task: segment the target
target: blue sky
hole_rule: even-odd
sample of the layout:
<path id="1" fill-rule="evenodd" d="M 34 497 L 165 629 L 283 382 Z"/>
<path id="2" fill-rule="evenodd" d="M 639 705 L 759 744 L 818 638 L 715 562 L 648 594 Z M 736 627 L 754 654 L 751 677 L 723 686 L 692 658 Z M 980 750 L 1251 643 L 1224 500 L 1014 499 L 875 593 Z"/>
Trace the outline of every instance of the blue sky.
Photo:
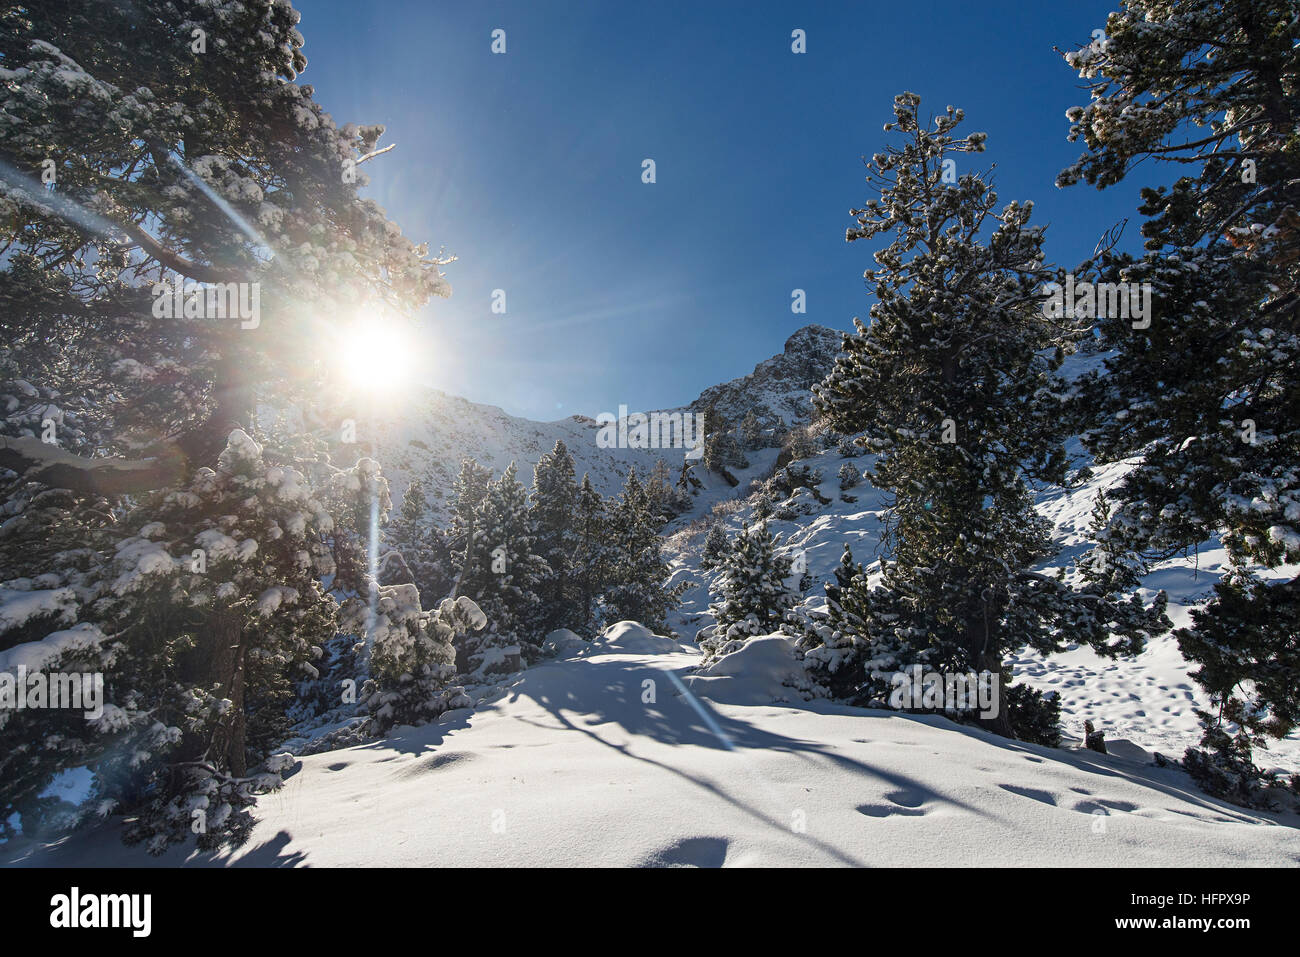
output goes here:
<path id="1" fill-rule="evenodd" d="M 894 94 L 910 89 L 937 112 L 950 103 L 966 110 L 966 129 L 987 131 L 1000 200 L 1033 200 L 1051 261 L 1070 266 L 1089 255 L 1104 230 L 1128 215 L 1127 247 L 1137 244 L 1137 178 L 1102 193 L 1085 185 L 1058 191 L 1053 178 L 1081 152 L 1066 140 L 1065 109 L 1087 101 L 1078 80 L 1052 49 L 1080 47 L 1104 24 L 1109 2 L 673 3 L 560 2 L 440 3 L 403 0 L 297 0 L 309 65 L 302 77 L 338 122 L 383 123 L 396 150 L 367 164 L 368 191 L 411 236 L 460 257 L 446 271 L 455 293 L 421 312 L 421 378 L 438 388 L 536 419 L 683 405 L 707 386 L 748 372 L 799 327 L 813 322 L 844 330 L 871 301 L 861 276 L 876 245 L 843 240 L 851 209 L 867 197 L 862 158 L 881 148 Z M 791 290 L 806 290 L 808 312 L 791 314 Z M 793 29 L 806 30 L 807 53 L 791 53 Z M 491 32 L 506 30 L 506 54 L 491 53 Z M 494 288 L 506 291 L 506 315 L 490 311 Z M 657 183 L 640 181 L 644 158 L 655 159 Z"/>

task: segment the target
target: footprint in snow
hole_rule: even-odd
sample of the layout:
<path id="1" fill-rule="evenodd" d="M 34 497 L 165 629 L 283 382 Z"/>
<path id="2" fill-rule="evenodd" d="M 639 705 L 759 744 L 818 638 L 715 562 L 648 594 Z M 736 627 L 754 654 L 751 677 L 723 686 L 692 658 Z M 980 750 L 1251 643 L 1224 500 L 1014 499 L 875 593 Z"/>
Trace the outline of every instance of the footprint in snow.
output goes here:
<path id="1" fill-rule="evenodd" d="M 895 815 L 906 816 L 922 816 L 928 811 L 924 806 L 925 798 L 921 792 L 907 789 L 903 789 L 884 794 L 888 804 L 864 804 L 855 808 L 858 812 L 871 817 L 887 817 Z"/>
<path id="2" fill-rule="evenodd" d="M 647 857 L 640 866 L 645 867 L 680 867 L 719 868 L 723 866 L 729 845 L 728 840 L 722 838 L 701 837 L 684 839 Z"/>
<path id="3" fill-rule="evenodd" d="M 1004 790 L 1051 806 L 1056 806 L 1056 797 L 1049 792 L 1036 789 L 1003 784 L 997 785 Z"/>
<path id="4" fill-rule="evenodd" d="M 470 760 L 474 757 L 473 753 L 448 751 L 438 753 L 426 758 L 416 759 L 398 772 L 402 777 L 419 776 L 449 765 L 460 762 Z"/>

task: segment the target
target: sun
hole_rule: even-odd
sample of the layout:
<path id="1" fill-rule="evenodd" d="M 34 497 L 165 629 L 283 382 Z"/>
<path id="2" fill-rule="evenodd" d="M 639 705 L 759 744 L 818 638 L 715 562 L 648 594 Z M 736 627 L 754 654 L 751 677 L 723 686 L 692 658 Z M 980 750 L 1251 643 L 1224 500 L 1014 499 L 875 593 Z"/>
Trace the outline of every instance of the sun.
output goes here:
<path id="1" fill-rule="evenodd" d="M 374 395 L 390 394 L 410 385 L 414 367 L 414 353 L 417 347 L 409 322 L 393 319 L 367 318 L 352 322 L 340 336 L 336 345 L 336 364 L 343 380 L 351 391 Z"/>

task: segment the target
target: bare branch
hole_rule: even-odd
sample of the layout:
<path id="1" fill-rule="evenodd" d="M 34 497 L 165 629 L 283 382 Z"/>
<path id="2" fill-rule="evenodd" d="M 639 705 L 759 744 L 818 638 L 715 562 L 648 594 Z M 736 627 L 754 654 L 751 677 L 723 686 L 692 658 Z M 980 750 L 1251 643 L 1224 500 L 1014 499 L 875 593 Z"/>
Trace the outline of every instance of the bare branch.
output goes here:
<path id="1" fill-rule="evenodd" d="M 357 166 L 375 157 L 383 154 L 395 148 L 397 144 L 393 143 L 383 148 L 374 150 L 362 156 L 356 162 Z"/>

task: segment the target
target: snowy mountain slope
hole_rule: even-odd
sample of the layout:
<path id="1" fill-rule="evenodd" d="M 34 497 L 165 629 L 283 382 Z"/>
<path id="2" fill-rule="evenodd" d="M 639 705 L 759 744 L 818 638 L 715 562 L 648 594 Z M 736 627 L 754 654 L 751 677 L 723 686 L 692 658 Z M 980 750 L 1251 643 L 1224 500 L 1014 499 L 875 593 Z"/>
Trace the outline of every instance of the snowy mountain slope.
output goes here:
<path id="1" fill-rule="evenodd" d="M 1047 658 L 1031 652 L 1011 659 L 1016 679 L 1062 694 L 1064 732 L 1081 740 L 1083 721 L 1090 719 L 1111 738 L 1127 738 L 1147 749 L 1177 758 L 1200 739 L 1200 728 L 1193 708 L 1208 706 L 1208 701 L 1187 673 L 1189 668 L 1170 632 L 1153 640 L 1137 658 L 1109 661 L 1085 646 Z M 786 503 L 776 502 L 777 512 L 768 522 L 783 538 L 781 550 L 788 554 L 801 549 L 814 582 L 806 596 L 811 607 L 824 606 L 823 582 L 832 579 L 846 541 L 852 548 L 855 559 L 869 568 L 879 556 L 881 493 L 864 483 L 847 491 L 857 502 L 843 502 L 836 474 L 846 460 L 863 470 L 870 457 L 844 458 L 834 450 L 799 462 L 823 472 L 820 494 L 832 502 L 822 507 L 806 492 Z M 1085 548 L 1096 493 L 1117 481 L 1125 466 L 1100 468 L 1089 482 L 1072 492 L 1057 488 L 1046 489 L 1038 496 L 1038 510 L 1053 522 L 1060 553 L 1045 569 L 1069 565 Z M 706 524 L 682 519 L 669 529 L 666 552 L 674 567 L 673 581 L 694 581 L 668 625 L 688 640 L 710 620 L 708 586 L 714 575 L 698 568 Z M 1143 580 L 1148 594 L 1164 588 L 1170 597 L 1169 615 L 1176 627 L 1188 623 L 1190 607 L 1205 598 L 1226 567 L 1223 550 L 1213 543 L 1200 553 L 1165 561 Z M 1300 768 L 1300 733 L 1256 750 L 1256 762 L 1262 767 Z M 718 511 L 730 538 L 753 517 L 753 497 L 726 505 Z M 807 513 L 786 521 L 780 517 L 782 504 Z M 1276 575 L 1293 575 L 1300 571 L 1281 567 Z"/>
<path id="2" fill-rule="evenodd" d="M 113 829 L 83 834 L 46 849 L 29 849 L 11 862 L 22 865 L 85 865 L 532 866 L 979 865 L 1192 866 L 1293 865 L 1300 860 L 1300 832 L 1278 815 L 1246 811 L 1202 795 L 1176 768 L 1159 769 L 1126 757 L 1018 744 L 945 721 L 815 703 L 792 706 L 760 703 L 792 663 L 781 639 L 758 639 L 733 656 L 736 676 L 691 677 L 696 654 L 631 623 L 620 623 L 579 654 L 541 664 L 519 675 L 491 701 L 363 746 L 305 757 L 285 788 L 259 802 L 259 822 L 244 849 L 216 857 L 178 849 L 156 860 L 121 845 Z"/>
<path id="3" fill-rule="evenodd" d="M 588 472 L 596 489 L 606 495 L 616 495 L 632 465 L 644 477 L 661 457 L 669 466 L 675 479 L 685 454 L 683 449 L 600 448 L 598 444 L 599 424 L 592 418 L 578 415 L 546 424 L 512 416 L 497 407 L 482 405 L 431 389 L 412 396 L 398 418 L 377 418 L 373 424 L 378 438 L 378 456 L 391 483 L 395 503 L 412 477 L 423 477 L 437 519 L 445 517 L 446 495 L 464 457 L 472 457 L 498 474 L 514 460 L 524 483 L 531 482 L 533 465 L 562 439 L 574 457 L 578 478 Z M 735 423 L 751 410 L 768 426 L 778 420 L 788 424 L 807 421 L 811 408 L 810 388 L 832 368 L 842 333 L 813 324 L 791 334 L 780 354 L 759 363 L 752 374 L 709 388 L 686 407 L 664 410 L 631 409 L 627 412 L 700 413 L 709 402 Z M 701 468 L 695 473 L 707 486 L 696 506 L 705 511 L 721 497 L 730 497 L 730 487 L 719 476 L 705 476 Z M 611 403 L 610 414 L 617 415 L 620 410 Z"/>

